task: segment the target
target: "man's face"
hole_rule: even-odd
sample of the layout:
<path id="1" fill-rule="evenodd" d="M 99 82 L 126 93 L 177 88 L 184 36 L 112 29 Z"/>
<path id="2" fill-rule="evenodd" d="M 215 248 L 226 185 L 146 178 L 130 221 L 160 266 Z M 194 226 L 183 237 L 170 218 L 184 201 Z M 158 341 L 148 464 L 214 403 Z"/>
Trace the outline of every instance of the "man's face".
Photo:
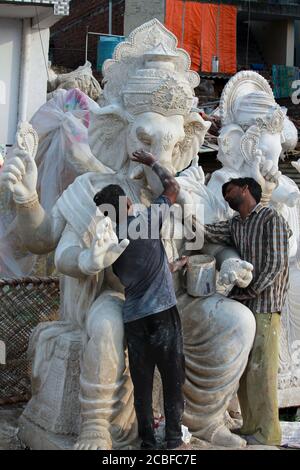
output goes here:
<path id="1" fill-rule="evenodd" d="M 241 204 L 244 202 L 245 198 L 245 190 L 247 187 L 242 188 L 233 184 L 229 184 L 227 187 L 226 192 L 224 196 L 225 199 L 229 205 L 232 210 L 238 211 Z"/>

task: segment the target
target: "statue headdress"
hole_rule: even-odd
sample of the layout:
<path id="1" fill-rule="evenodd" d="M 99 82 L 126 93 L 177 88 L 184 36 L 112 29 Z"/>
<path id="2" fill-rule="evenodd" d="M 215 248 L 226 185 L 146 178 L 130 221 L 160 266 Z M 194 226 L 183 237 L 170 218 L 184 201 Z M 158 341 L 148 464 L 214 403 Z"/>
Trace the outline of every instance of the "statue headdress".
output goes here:
<path id="1" fill-rule="evenodd" d="M 271 87 L 265 78 L 253 71 L 241 71 L 231 78 L 224 88 L 220 102 L 220 115 L 223 127 L 231 124 L 240 126 L 244 133 L 240 143 L 240 149 L 245 161 L 251 165 L 259 144 L 259 140 L 262 133 L 266 132 L 272 134 L 281 134 L 282 139 L 284 140 L 283 134 L 285 121 L 287 120 L 286 113 L 276 102 Z"/>
<path id="2" fill-rule="evenodd" d="M 191 62 L 187 52 L 177 47 L 177 38 L 160 23 L 156 18 L 133 31 L 125 42 L 119 44 L 114 51 L 113 59 L 105 61 L 103 68 L 104 84 L 104 105 L 115 103 L 120 105 L 133 115 L 149 111 L 153 111 L 167 116 L 172 115 L 186 115 L 191 112 L 194 101 L 194 88 L 199 85 L 200 79 L 197 73 L 190 70 Z"/>
<path id="3" fill-rule="evenodd" d="M 259 74 L 253 71 L 241 71 L 231 78 L 224 88 L 220 102 L 220 114 L 222 125 L 227 125 L 232 123 L 240 125 L 245 132 L 251 126 L 256 125 L 261 132 L 264 131 L 272 133 L 282 133 L 285 114 L 276 102 L 271 88 L 266 79 Z"/>

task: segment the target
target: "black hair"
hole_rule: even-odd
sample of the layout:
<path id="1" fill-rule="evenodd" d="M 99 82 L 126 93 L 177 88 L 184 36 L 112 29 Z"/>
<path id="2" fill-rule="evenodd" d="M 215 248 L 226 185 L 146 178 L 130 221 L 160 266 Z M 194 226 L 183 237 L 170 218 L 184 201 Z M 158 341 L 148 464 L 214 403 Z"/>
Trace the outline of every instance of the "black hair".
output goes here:
<path id="1" fill-rule="evenodd" d="M 93 200 L 97 206 L 105 206 L 109 209 L 109 206 L 113 206 L 115 210 L 117 224 L 119 220 L 119 198 L 126 195 L 122 188 L 118 185 L 114 184 L 110 184 L 98 192 L 95 195 Z M 103 210 L 103 214 L 106 216 L 109 215 L 109 211 L 107 210 Z"/>
<path id="2" fill-rule="evenodd" d="M 224 184 L 223 184 L 222 188 L 222 192 L 224 199 L 229 185 L 233 185 L 244 188 L 243 187 L 247 186 L 251 194 L 256 201 L 257 205 L 260 202 L 262 194 L 262 190 L 260 184 L 253 178 L 249 177 L 246 177 L 242 178 L 235 178 L 230 180 Z"/>

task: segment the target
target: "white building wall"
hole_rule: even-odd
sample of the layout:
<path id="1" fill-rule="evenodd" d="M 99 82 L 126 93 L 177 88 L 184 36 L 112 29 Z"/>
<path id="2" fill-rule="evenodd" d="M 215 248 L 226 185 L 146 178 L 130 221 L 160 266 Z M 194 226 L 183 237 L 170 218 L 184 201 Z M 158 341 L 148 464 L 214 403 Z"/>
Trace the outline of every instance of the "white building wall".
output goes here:
<path id="1" fill-rule="evenodd" d="M 286 44 L 286 65 L 289 66 L 294 66 L 294 62 L 295 44 L 295 25 L 293 20 L 289 20 L 288 22 L 287 20 L 287 34 L 286 39 L 287 37 Z"/>
<path id="2" fill-rule="evenodd" d="M 300 67 L 300 20 L 296 20 L 298 21 L 295 21 L 295 65 L 299 67 Z"/>
<path id="3" fill-rule="evenodd" d="M 149 0 L 145 1 L 137 0 L 126 0 L 125 3 L 124 31 L 125 37 L 134 29 L 144 23 L 151 20 L 151 19 L 156 18 L 164 24 L 165 12 L 165 0 Z"/>
<path id="4" fill-rule="evenodd" d="M 48 27 L 39 31 L 37 25 L 33 30 L 31 18 L 26 19 L 9 17 L 2 16 L 0 19 L 0 154 L 3 150 L 3 147 L 10 146 L 14 143 L 17 127 L 19 120 L 25 120 L 29 121 L 37 110 L 46 102 L 47 92 L 47 72 L 50 31 Z"/>
<path id="5" fill-rule="evenodd" d="M 4 18 L 0 18 L 0 145 L 10 145 L 13 143 L 17 126 L 18 114 L 19 86 L 21 52 L 22 30 L 22 20 Z"/>
<path id="6" fill-rule="evenodd" d="M 36 111 L 46 102 L 47 92 L 47 71 L 46 67 L 48 63 L 49 39 L 49 29 L 40 30 L 45 56 L 45 61 L 44 58 L 43 51 L 39 33 L 37 30 L 32 31 L 31 44 L 29 82 L 28 93 L 27 120 L 30 120 Z"/>

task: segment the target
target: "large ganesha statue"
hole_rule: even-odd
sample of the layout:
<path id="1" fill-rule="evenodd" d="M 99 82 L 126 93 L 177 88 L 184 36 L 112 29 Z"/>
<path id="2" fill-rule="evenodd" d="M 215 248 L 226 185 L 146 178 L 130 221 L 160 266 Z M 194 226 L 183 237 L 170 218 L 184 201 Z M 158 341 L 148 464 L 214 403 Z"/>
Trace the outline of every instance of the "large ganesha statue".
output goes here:
<path id="1" fill-rule="evenodd" d="M 276 102 L 272 91 L 267 81 L 258 73 L 251 71 L 243 71 L 238 73 L 228 82 L 223 91 L 220 103 L 220 116 L 222 125 L 218 141 L 219 147 L 218 158 L 222 164 L 222 169 L 214 171 L 207 187 L 215 194 L 223 206 L 223 210 L 218 215 L 223 220 L 232 217 L 233 212 L 222 197 L 221 188 L 223 183 L 234 177 L 253 176 L 264 188 L 264 182 L 258 169 L 262 169 L 263 173 L 271 175 L 278 174 L 280 158 L 284 157 L 284 151 L 294 149 L 298 141 L 297 129 L 286 115 L 286 109 L 280 107 Z M 300 302 L 299 293 L 300 271 L 300 191 L 295 182 L 287 176 L 281 174 L 278 179 L 277 187 L 272 191 L 264 190 L 264 204 L 270 204 L 285 217 L 293 233 L 290 243 L 289 251 L 290 271 L 290 284 L 287 297 L 282 314 L 279 379 L 279 407 L 300 406 Z"/>
<path id="2" fill-rule="evenodd" d="M 151 171 L 132 162 L 129 157 L 136 150 L 140 148 L 153 152 L 162 164 L 174 174 L 186 169 L 199 150 L 209 126 L 195 109 L 194 89 L 199 83 L 199 76 L 190 70 L 190 58 L 184 50 L 177 48 L 177 39 L 157 20 L 152 20 L 133 31 L 125 42 L 117 46 L 112 60 L 105 61 L 103 70 L 105 83 L 100 106 L 77 91 L 57 91 L 54 96 L 37 114 L 32 123 L 40 135 L 40 145 L 36 159 L 39 171 L 38 176 L 35 161 L 27 156 L 25 166 L 20 156 L 12 155 L 2 175 L 3 181 L 12 190 L 17 209 L 17 225 L 24 244 L 30 252 L 40 254 L 55 251 L 55 264 L 61 276 L 61 317 L 59 321 L 38 326 L 31 339 L 30 348 L 33 358 L 33 395 L 21 419 L 22 436 L 29 447 L 57 448 L 62 437 L 66 448 L 76 441 L 76 449 L 107 449 L 130 448 L 136 444 L 137 431 L 122 319 L 123 289 L 111 269 L 112 264 L 124 247 L 118 244 L 112 232 L 104 247 L 101 270 L 90 263 L 97 233 L 101 228 L 102 220 L 93 202 L 94 193 L 110 183 L 118 183 L 134 203 L 149 204 L 162 190 L 161 183 Z M 241 447 L 246 445 L 245 441 L 231 432 L 226 425 L 226 411 L 237 390 L 240 378 L 245 368 L 255 333 L 255 322 L 252 314 L 245 306 L 220 294 L 215 294 L 205 298 L 190 298 L 175 272 L 174 279 L 183 328 L 186 369 L 184 422 L 195 436 L 220 446 Z M 184 174 L 178 178 L 183 195 L 193 190 L 204 206 L 205 222 L 212 222 L 222 210 L 217 197 L 206 189 L 203 180 Z M 62 128 L 75 137 L 63 145 L 63 160 L 59 166 L 47 156 L 54 140 L 42 125 L 43 117 L 55 109 L 61 140 Z M 170 262 L 185 252 L 185 240 L 175 236 L 183 221 L 175 215 L 171 222 L 174 227 L 163 227 L 162 236 Z M 215 253 L 219 265 L 229 257 L 239 258 L 233 249 L 220 247 Z M 77 119 L 82 123 L 81 133 L 72 133 Z M 36 191 L 37 177 L 41 195 L 39 203 Z M 76 98 L 80 105 L 73 107 L 69 104 Z M 18 171 L 15 180 L 11 176 L 17 166 Z M 58 107 L 65 115 L 58 114 Z"/>

